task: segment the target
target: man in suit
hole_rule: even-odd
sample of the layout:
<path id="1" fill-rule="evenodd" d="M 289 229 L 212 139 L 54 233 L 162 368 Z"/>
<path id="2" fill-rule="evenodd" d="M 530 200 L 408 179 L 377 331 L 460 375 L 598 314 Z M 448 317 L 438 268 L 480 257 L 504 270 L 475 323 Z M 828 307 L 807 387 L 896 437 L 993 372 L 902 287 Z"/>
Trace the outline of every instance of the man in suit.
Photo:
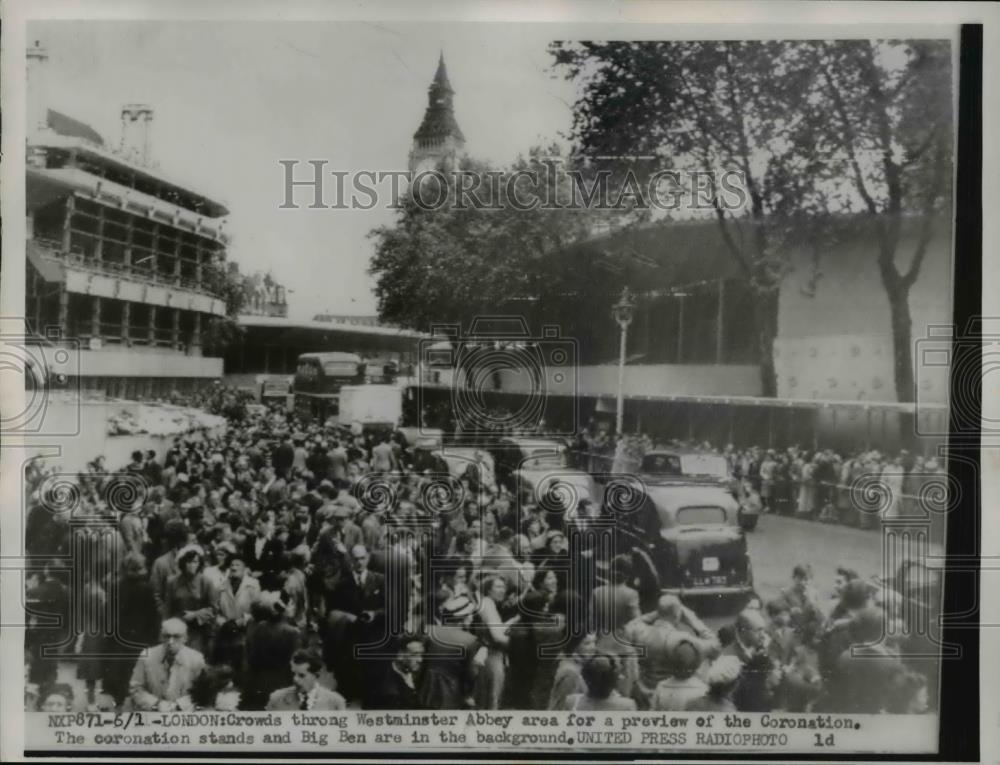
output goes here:
<path id="1" fill-rule="evenodd" d="M 416 635 L 404 635 L 399 639 L 396 657 L 391 661 L 384 674 L 372 683 L 364 707 L 370 709 L 384 709 L 403 710 L 419 708 L 418 694 L 420 669 L 423 663 L 424 649 L 423 639 Z"/>
<path id="2" fill-rule="evenodd" d="M 369 551 L 361 544 L 356 544 L 350 550 L 350 573 L 342 576 L 327 597 L 328 616 L 326 633 L 323 640 L 324 658 L 339 679 L 341 690 L 347 699 L 358 698 L 362 680 L 360 660 L 354 656 L 357 645 L 377 640 L 381 635 L 384 623 L 385 601 L 384 576 L 368 569 Z"/>
<path id="3" fill-rule="evenodd" d="M 179 550 L 187 545 L 189 535 L 187 525 L 181 519 L 173 519 L 166 524 L 164 530 L 164 536 L 168 545 L 168 550 L 154 561 L 151 571 L 150 580 L 153 587 L 157 605 L 163 617 L 167 617 L 167 584 L 170 578 L 179 573 L 177 558 Z"/>
<path id="4" fill-rule="evenodd" d="M 738 711 L 761 712 L 771 711 L 775 705 L 775 692 L 782 679 L 781 670 L 771 657 L 769 651 L 770 636 L 767 631 L 767 623 L 759 610 L 746 609 L 737 616 L 734 641 L 722 650 L 722 655 L 735 656 L 743 664 L 733 698 Z"/>
<path id="5" fill-rule="evenodd" d="M 319 676 L 322 666 L 321 658 L 313 651 L 299 650 L 292 656 L 291 667 L 293 685 L 273 692 L 270 696 L 266 706 L 267 711 L 309 710 L 324 711 L 346 710 L 345 699 L 340 694 L 318 685 Z"/>
<path id="6" fill-rule="evenodd" d="M 161 484 L 162 480 L 163 471 L 162 467 L 156 458 L 156 452 L 153 450 L 147 450 L 143 467 L 143 471 L 151 485 L 155 486 Z"/>
<path id="7" fill-rule="evenodd" d="M 244 549 L 244 561 L 252 573 L 260 579 L 261 590 L 278 591 L 281 587 L 281 572 L 284 566 L 284 549 L 281 541 L 275 538 L 275 512 L 267 509 L 257 518 L 255 533 L 247 537 Z"/>
<path id="8" fill-rule="evenodd" d="M 187 638 L 187 626 L 181 619 L 172 618 L 164 621 L 161 627 L 162 643 L 152 648 L 136 662 L 129 686 L 130 696 L 134 709 L 165 712 L 179 710 L 188 710 L 193 707 L 189 693 L 194 682 L 205 668 L 205 660 L 201 653 L 184 645 Z"/>
<path id="9" fill-rule="evenodd" d="M 272 454 L 272 465 L 277 476 L 283 478 L 287 478 L 291 470 L 296 458 L 295 448 L 290 437 L 286 436 Z"/>
<path id="10" fill-rule="evenodd" d="M 350 569 L 349 552 L 355 545 L 363 544 L 363 536 L 360 528 L 350 520 L 351 512 L 347 507 L 339 504 L 328 504 L 318 510 L 315 520 L 320 526 L 315 542 L 312 546 L 310 559 L 317 578 L 317 585 L 329 595 L 336 582 Z"/>

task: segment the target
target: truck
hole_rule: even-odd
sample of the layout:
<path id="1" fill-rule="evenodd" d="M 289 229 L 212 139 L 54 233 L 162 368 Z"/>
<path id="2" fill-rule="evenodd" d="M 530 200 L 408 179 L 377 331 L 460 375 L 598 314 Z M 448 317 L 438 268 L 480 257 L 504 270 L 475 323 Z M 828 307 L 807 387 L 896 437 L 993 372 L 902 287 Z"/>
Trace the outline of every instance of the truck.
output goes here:
<path id="1" fill-rule="evenodd" d="M 367 384 L 363 385 L 346 385 L 340 388 L 339 412 L 336 420 L 342 425 L 349 426 L 357 422 L 366 428 L 395 428 L 401 422 L 403 410 L 403 391 L 400 386 L 384 384 Z"/>

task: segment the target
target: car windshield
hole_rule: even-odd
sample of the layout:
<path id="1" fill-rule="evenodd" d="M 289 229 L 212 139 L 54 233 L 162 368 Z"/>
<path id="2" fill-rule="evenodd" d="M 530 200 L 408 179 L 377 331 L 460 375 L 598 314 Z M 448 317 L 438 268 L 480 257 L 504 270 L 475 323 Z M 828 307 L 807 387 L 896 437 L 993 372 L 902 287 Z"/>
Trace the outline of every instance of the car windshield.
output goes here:
<path id="1" fill-rule="evenodd" d="M 685 455 L 680 458 L 680 464 L 681 472 L 685 475 L 705 475 L 723 478 L 728 477 L 728 466 L 724 457 L 712 454 L 698 454 L 694 455 Z"/>
<path id="2" fill-rule="evenodd" d="M 677 513 L 677 524 L 684 525 L 723 524 L 726 522 L 726 515 L 725 511 L 722 507 L 714 506 L 693 506 L 689 507 L 680 508 Z"/>
<path id="3" fill-rule="evenodd" d="M 537 448 L 527 450 L 527 455 L 522 464 L 522 468 L 529 469 L 563 468 L 567 466 L 565 454 L 562 450 L 556 451 L 552 448 Z"/>

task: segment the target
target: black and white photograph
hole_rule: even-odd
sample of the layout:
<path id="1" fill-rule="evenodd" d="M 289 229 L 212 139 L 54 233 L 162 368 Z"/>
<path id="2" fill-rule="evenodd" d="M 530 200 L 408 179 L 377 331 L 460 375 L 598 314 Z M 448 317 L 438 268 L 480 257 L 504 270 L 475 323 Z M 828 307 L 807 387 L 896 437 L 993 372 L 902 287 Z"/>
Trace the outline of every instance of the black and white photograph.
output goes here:
<path id="1" fill-rule="evenodd" d="M 19 720 L 15 757 L 385 756 L 498 757 L 910 757 L 979 760 L 979 604 L 979 556 L 989 545 L 979 527 L 981 348 L 995 330 L 980 302 L 982 145 L 969 81 L 982 82 L 983 28 L 951 23 L 732 24 L 710 11 L 701 24 L 673 24 L 662 7 L 654 23 L 475 21 L 462 14 L 321 17 L 191 14 L 191 19 L 145 2 L 148 15 L 18 18 L 16 62 L 5 23 L 4 85 L 19 77 L 24 100 L 4 94 L 4 151 L 3 366 L 4 401 L 4 718 Z"/>

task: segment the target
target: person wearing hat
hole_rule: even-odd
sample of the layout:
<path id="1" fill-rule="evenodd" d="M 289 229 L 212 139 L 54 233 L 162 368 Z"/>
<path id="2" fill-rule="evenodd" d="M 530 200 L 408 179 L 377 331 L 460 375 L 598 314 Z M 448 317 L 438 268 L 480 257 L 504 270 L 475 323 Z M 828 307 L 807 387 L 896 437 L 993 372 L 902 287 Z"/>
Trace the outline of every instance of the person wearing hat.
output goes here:
<path id="1" fill-rule="evenodd" d="M 479 639 L 469 630 L 477 605 L 466 593 L 443 600 L 435 610 L 433 622 L 426 627 L 427 640 L 425 645 L 424 672 L 418 692 L 419 705 L 425 709 L 461 709 L 467 706 L 466 701 L 472 690 L 472 661 L 479 646 Z"/>

